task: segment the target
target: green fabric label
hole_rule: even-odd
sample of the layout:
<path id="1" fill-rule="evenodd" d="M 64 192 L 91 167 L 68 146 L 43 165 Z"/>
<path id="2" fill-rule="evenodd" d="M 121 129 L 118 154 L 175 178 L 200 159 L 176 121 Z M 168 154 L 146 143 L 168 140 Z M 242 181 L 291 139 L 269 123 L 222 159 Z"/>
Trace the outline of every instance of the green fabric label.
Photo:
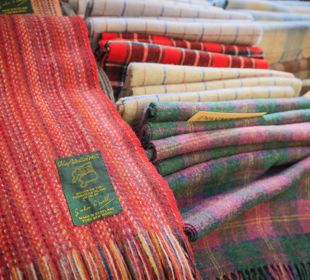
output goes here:
<path id="1" fill-rule="evenodd" d="M 31 1 L 29 0 L 0 0 L 0 14 L 26 14 L 31 13 L 33 12 L 32 7 Z"/>
<path id="2" fill-rule="evenodd" d="M 57 159 L 56 163 L 62 184 L 64 192 L 69 208 L 74 225 L 80 225 L 89 223 L 121 212 L 122 208 L 119 201 L 102 159 L 100 152 L 90 153 L 72 157 Z"/>

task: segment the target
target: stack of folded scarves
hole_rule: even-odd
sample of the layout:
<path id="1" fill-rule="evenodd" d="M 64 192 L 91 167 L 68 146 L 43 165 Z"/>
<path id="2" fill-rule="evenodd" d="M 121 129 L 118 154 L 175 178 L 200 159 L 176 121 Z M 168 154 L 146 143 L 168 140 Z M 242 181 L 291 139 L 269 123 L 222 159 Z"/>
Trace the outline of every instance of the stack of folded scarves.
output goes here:
<path id="1" fill-rule="evenodd" d="M 117 105 L 119 112 L 126 121 L 134 127 L 138 125 L 142 118 L 142 114 L 148 103 L 158 101 L 172 102 L 176 101 L 191 102 L 218 101 L 242 99 L 273 98 L 286 98 L 295 97 L 299 95 L 301 87 L 301 81 L 289 73 L 271 70 L 257 69 L 221 68 L 167 65 L 147 63 L 132 63 L 128 67 L 123 89 L 122 94 L 129 95 L 118 100 Z"/>
<path id="2" fill-rule="evenodd" d="M 241 100 L 226 102 L 201 102 L 197 103 L 163 102 L 152 102 L 144 113 L 143 121 L 140 125 L 140 137 L 149 158 L 168 183 L 173 191 L 185 223 L 185 230 L 192 241 L 197 265 L 205 279 L 239 279 L 262 277 L 275 277 L 279 279 L 307 279 L 310 269 L 307 263 L 310 259 L 309 250 L 310 217 L 308 213 L 310 206 L 310 198 L 308 193 L 310 185 L 310 99 L 305 97 L 271 99 Z M 186 121 L 200 111 L 233 113 L 266 112 L 264 116 L 257 118 L 190 123 Z"/>

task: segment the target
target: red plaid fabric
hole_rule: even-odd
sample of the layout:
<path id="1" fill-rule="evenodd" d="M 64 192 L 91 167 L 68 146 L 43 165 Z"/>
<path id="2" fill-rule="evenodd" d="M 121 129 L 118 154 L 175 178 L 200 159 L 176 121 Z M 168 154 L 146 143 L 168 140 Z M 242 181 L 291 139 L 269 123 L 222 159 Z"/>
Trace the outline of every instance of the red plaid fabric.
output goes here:
<path id="1" fill-rule="evenodd" d="M 161 36 L 144 34 L 134 33 L 103 33 L 101 39 L 99 43 L 101 50 L 107 42 L 111 40 L 123 40 L 139 42 L 169 46 L 189 49 L 203 51 L 233 55 L 249 57 L 260 59 L 264 59 L 261 47 L 251 46 L 228 45 L 217 43 L 208 42 L 202 41 L 191 41 L 178 39 L 174 39 L 166 36 Z"/>
<path id="2" fill-rule="evenodd" d="M 118 98 L 125 79 L 128 64 L 132 62 L 149 62 L 166 64 L 185 65 L 211 67 L 246 68 L 253 68 L 268 69 L 268 64 L 267 60 L 249 58 L 238 56 L 232 56 L 223 54 L 200 51 L 174 47 L 128 41 L 108 41 L 105 45 L 99 58 L 101 67 L 103 67 L 112 85 L 116 99 Z"/>

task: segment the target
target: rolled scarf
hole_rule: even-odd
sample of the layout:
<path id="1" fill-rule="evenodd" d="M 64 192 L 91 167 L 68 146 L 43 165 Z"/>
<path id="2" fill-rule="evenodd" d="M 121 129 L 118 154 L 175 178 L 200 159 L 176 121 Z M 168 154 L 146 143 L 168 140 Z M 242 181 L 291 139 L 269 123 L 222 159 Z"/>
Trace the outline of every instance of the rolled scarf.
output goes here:
<path id="1" fill-rule="evenodd" d="M 260 126 L 236 128 L 213 131 L 199 132 L 180 135 L 157 140 L 150 141 L 149 148 L 152 152 L 151 160 L 155 162 L 161 160 L 188 153 L 228 146 L 252 144 L 257 144 L 278 141 L 278 142 L 293 141 L 310 141 L 310 123 L 300 123 L 296 124 L 292 124 L 277 126 Z"/>
<path id="2" fill-rule="evenodd" d="M 253 118 L 237 120 L 222 120 L 218 121 L 196 122 L 152 122 L 146 123 L 140 132 L 141 140 L 146 143 L 151 140 L 155 140 L 177 135 L 178 135 L 196 132 L 207 131 L 220 129 L 255 126 L 268 125 L 277 125 L 294 123 L 305 122 L 309 122 L 310 114 L 310 109 L 306 109 L 302 110 L 293 110 L 268 114 L 267 114 L 258 118 Z"/>
<path id="3" fill-rule="evenodd" d="M 206 41 L 226 44 L 247 45 L 255 45 L 261 36 L 262 29 L 257 23 L 253 22 L 235 21 L 218 21 L 194 22 L 179 22 L 171 20 L 161 20 L 145 18 L 133 18 L 111 17 L 89 17 L 86 21 L 88 27 L 90 40 L 94 49 L 97 48 L 97 45 L 102 33 L 109 32 L 121 32 L 150 34 L 154 35 L 167 36 L 173 38 L 194 41 Z"/>
<path id="4" fill-rule="evenodd" d="M 186 66 L 166 64 L 150 63 L 130 63 L 127 69 L 125 82 L 123 86 L 127 89 L 138 87 L 158 85 L 180 84 L 187 83 L 195 83 L 220 80 L 225 80 L 256 77 L 285 77 L 290 78 L 294 77 L 291 73 L 283 72 L 284 69 L 279 71 L 262 69 L 226 68 L 202 67 Z"/>
<path id="5" fill-rule="evenodd" d="M 144 119 L 145 122 L 149 121 L 156 122 L 179 121 L 186 121 L 195 114 L 200 111 L 230 112 L 231 113 L 261 112 L 274 113 L 284 111 L 303 109 L 310 109 L 310 99 L 306 97 L 287 98 L 271 99 L 245 100 L 237 100 L 233 102 L 195 102 L 191 103 L 175 102 L 152 102 L 149 106 L 145 114 Z"/>
<path id="6" fill-rule="evenodd" d="M 192 92 L 184 92 L 172 94 L 157 94 L 136 96 L 120 98 L 116 104 L 120 113 L 125 121 L 132 125 L 139 126 L 139 127 L 143 124 L 144 116 L 143 114 L 147 107 L 152 102 L 170 102 L 175 103 L 176 101 L 189 102 L 206 102 L 244 99 L 275 98 L 292 98 L 297 95 L 291 87 L 245 87 L 243 88 L 223 89 Z"/>
<path id="7" fill-rule="evenodd" d="M 249 15 L 244 15 L 240 13 L 232 12 L 208 5 L 170 1 L 166 1 L 160 0 L 155 2 L 151 2 L 146 0 L 93 0 L 89 1 L 81 0 L 77 0 L 75 6 L 77 14 L 89 16 L 108 16 L 131 17 L 172 17 L 195 18 L 222 19 L 241 19 L 250 20 L 253 18 Z"/>
<path id="8" fill-rule="evenodd" d="M 0 198 L 0 279 L 39 279 L 46 277 L 50 279 L 144 279 L 146 274 L 153 279 L 199 279 L 186 238 L 182 231 L 183 224 L 172 193 L 164 180 L 158 174 L 148 160 L 136 136 L 119 115 L 114 106 L 100 89 L 95 61 L 90 48 L 85 24 L 80 17 L 0 16 L 0 63 L 1 67 L 0 92 L 1 105 L 0 116 Z M 94 201 L 94 195 L 107 189 L 106 197 Z M 76 220 L 84 216 L 83 225 L 77 225 Z M 84 203 L 84 197 L 87 203 L 84 207 L 69 202 Z M 92 208 L 96 206 L 100 208 L 92 214 Z M 72 164 L 72 170 L 64 171 Z M 68 193 L 77 188 L 78 192 Z M 100 188 L 101 181 L 105 188 Z"/>
<path id="9" fill-rule="evenodd" d="M 217 80 L 197 83 L 172 84 L 168 85 L 151 86 L 139 87 L 132 88 L 128 90 L 123 91 L 122 95 L 135 96 L 139 95 L 160 94 L 180 93 L 185 92 L 204 91 L 209 90 L 231 88 L 253 87 L 262 86 L 289 86 L 293 88 L 296 96 L 299 95 L 302 85 L 302 81 L 293 77 L 289 78 L 279 77 L 259 77 L 257 78 L 250 78 Z"/>
<path id="10" fill-rule="evenodd" d="M 263 57 L 263 52 L 259 47 L 251 46 L 228 45 L 216 43 L 201 41 L 194 41 L 175 39 L 165 36 L 159 36 L 147 34 L 131 33 L 103 33 L 99 42 L 100 48 L 104 48 L 105 44 L 109 41 L 114 40 L 123 40 L 153 44 L 176 47 L 195 50 L 211 52 L 227 54 L 228 55 L 233 55 L 249 57 L 253 58 L 262 59 Z"/>
<path id="11" fill-rule="evenodd" d="M 105 46 L 105 51 L 103 52 L 100 64 L 104 69 L 108 77 L 115 92 L 116 98 L 118 97 L 126 76 L 127 67 L 130 62 L 149 62 L 169 64 L 200 66 L 217 67 L 244 68 L 260 68 L 264 69 L 268 68 L 268 62 L 264 60 L 235 56 L 230 56 L 222 54 L 192 50 L 180 48 L 135 42 L 125 41 L 109 41 Z"/>

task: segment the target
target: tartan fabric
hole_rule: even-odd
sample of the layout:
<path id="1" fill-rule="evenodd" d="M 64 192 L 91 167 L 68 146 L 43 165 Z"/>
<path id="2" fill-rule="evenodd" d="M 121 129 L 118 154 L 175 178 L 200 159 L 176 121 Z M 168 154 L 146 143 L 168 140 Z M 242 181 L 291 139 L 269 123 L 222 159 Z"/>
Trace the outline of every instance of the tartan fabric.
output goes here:
<path id="1" fill-rule="evenodd" d="M 309 215 L 310 205 L 309 189 L 310 185 L 310 157 L 276 174 L 260 179 L 218 196 L 204 201 L 194 209 L 184 219 L 189 223 L 187 229 L 193 237 L 200 231 L 202 237 L 192 244 L 195 253 L 197 265 L 205 279 L 295 279 L 304 280 L 309 279 L 310 271 L 309 263 L 310 241 L 310 219 Z M 204 228 L 198 227 L 198 231 L 195 226 L 202 219 Z M 202 230 L 207 233 L 202 236 Z"/>
<path id="2" fill-rule="evenodd" d="M 270 98 L 292 98 L 297 95 L 291 87 L 265 87 L 250 87 L 226 89 L 222 89 L 196 92 L 186 92 L 171 94 L 157 94 L 127 97 L 119 99 L 116 104 L 119 112 L 127 123 L 140 126 L 143 119 L 143 113 L 150 102 L 174 102 L 178 101 L 187 102 L 202 102 L 217 101 L 249 99 Z"/>
<path id="3" fill-rule="evenodd" d="M 262 69 L 238 68 L 224 68 L 202 67 L 186 66 L 166 64 L 150 63 L 129 63 L 126 74 L 126 78 L 124 86 L 127 89 L 137 87 L 157 85 L 182 84 L 185 83 L 194 83 L 219 80 L 234 79 L 256 77 L 284 77 L 291 78 L 294 76 L 290 73 L 279 71 Z"/>
<path id="4" fill-rule="evenodd" d="M 247 68 L 257 68 L 268 69 L 268 62 L 264 60 L 220 54 L 180 48 L 135 42 L 125 41 L 109 41 L 105 46 L 103 56 L 100 63 L 109 78 L 117 99 L 124 84 L 128 64 L 132 62 L 150 62 L 168 64 L 199 66 L 218 67 Z"/>
<path id="5" fill-rule="evenodd" d="M 302 59 L 310 57 L 310 46 L 309 42 L 310 38 L 310 21 L 298 21 L 276 22 L 270 22 L 257 22 L 263 30 L 263 34 L 259 43 L 258 46 L 262 48 L 264 53 L 265 58 L 271 65 L 280 62 L 293 61 Z M 274 44 L 275 41 L 278 44 Z"/>
<path id="6" fill-rule="evenodd" d="M 278 142 L 295 141 L 310 141 L 310 123 L 300 123 L 298 124 L 292 124 L 277 126 L 260 126 L 248 127 L 234 128 L 216 131 L 199 132 L 174 136 L 162 139 L 150 141 L 148 146 L 153 155 L 150 159 L 154 162 L 165 159 L 188 153 L 205 150 L 210 150 L 214 148 L 224 147 L 228 145 L 238 145 L 255 144 L 278 141 Z M 295 137 L 291 137 L 293 133 Z"/>
<path id="7" fill-rule="evenodd" d="M 201 22 L 190 22 L 171 20 L 166 19 L 162 20 L 146 18 L 105 17 L 89 17 L 86 21 L 88 28 L 89 36 L 93 49 L 96 49 L 102 33 L 112 32 L 140 33 L 157 35 L 193 41 L 205 41 L 225 44 L 244 45 L 255 45 L 262 35 L 262 29 L 257 23 L 249 21 L 245 23 L 244 21 L 218 21 L 212 20 Z"/>
<path id="8" fill-rule="evenodd" d="M 185 40 L 175 39 L 165 36 L 160 36 L 147 34 L 131 33 L 103 33 L 99 42 L 100 49 L 103 49 L 107 41 L 116 40 L 121 40 L 138 42 L 168 46 L 176 47 L 195 50 L 226 54 L 229 55 L 233 55 L 249 57 L 259 59 L 263 59 L 263 54 L 262 50 L 258 47 L 252 46 L 248 46 L 228 45 L 216 43 L 202 41 L 191 41 Z"/>
<path id="9" fill-rule="evenodd" d="M 293 77 L 289 78 L 279 77 L 260 77 L 254 78 L 250 77 L 248 78 L 232 79 L 228 79 L 211 81 L 196 83 L 175 84 L 154 86 L 137 87 L 122 91 L 122 95 L 136 96 L 140 95 L 161 94 L 181 93 L 186 92 L 194 92 L 210 90 L 230 88 L 254 87 L 259 86 L 285 86 L 294 88 L 295 96 L 298 96 L 300 92 L 302 84 L 301 80 L 297 79 Z"/>
<path id="10" fill-rule="evenodd" d="M 209 5 L 205 5 L 190 3 L 185 3 L 173 1 L 161 1 L 151 2 L 147 0 L 91 0 L 89 1 L 79 0 L 76 6 L 77 15 L 98 16 L 108 16 L 131 17 L 172 17 L 193 18 L 216 19 L 234 19 L 249 20 L 253 19 L 250 15 L 246 15 L 231 11 L 226 11 Z"/>
<path id="11" fill-rule="evenodd" d="M 306 144 L 302 142 L 276 143 L 270 143 L 255 145 L 231 146 L 209 150 L 190 153 L 160 161 L 155 164 L 158 171 L 162 176 L 166 176 L 175 173 L 184 169 L 191 166 L 201 163 L 214 159 L 231 156 L 236 154 L 247 153 L 247 152 L 267 150 L 277 148 L 282 148 L 302 146 Z"/>
<path id="12" fill-rule="evenodd" d="M 310 122 L 310 109 L 306 109 L 304 110 L 293 110 L 287 111 L 268 114 L 258 118 L 254 118 L 237 120 L 230 120 L 214 121 L 190 123 L 185 121 L 181 122 L 149 122 L 145 124 L 139 134 L 141 136 L 141 140 L 145 143 L 151 140 L 161 139 L 172 136 L 196 132 L 207 131 L 220 129 L 255 126 L 268 125 L 277 125 L 294 123 L 305 122 Z"/>
<path id="13" fill-rule="evenodd" d="M 165 177 L 165 179 L 171 187 L 178 202 L 178 206 L 186 223 L 188 223 L 187 215 L 195 216 L 195 211 L 188 214 L 186 212 L 199 208 L 200 202 L 207 198 L 212 198 L 217 195 L 221 195 L 232 190 L 238 186 L 248 183 L 262 176 L 270 169 L 279 166 L 292 164 L 310 155 L 310 147 L 305 143 L 305 147 L 300 147 L 282 148 L 242 153 L 230 156 L 212 160 L 189 167 L 173 174 Z M 211 230 L 208 219 L 204 216 L 202 221 L 195 223 L 199 230 L 197 238 L 201 237 L 209 230 Z M 192 216 L 189 220 L 196 221 Z"/>
<path id="14" fill-rule="evenodd" d="M 1 102 L 0 119 L 0 214 L 0 279 L 120 279 L 190 279 L 199 278 L 193 265 L 192 256 L 185 236 L 182 232 L 183 224 L 172 193 L 163 179 L 149 162 L 137 138 L 118 114 L 114 106 L 102 92 L 99 85 L 96 64 L 91 51 L 84 22 L 80 17 L 39 17 L 29 16 L 0 16 L 0 98 Z M 96 151 L 100 152 L 122 208 L 121 213 L 80 226 L 73 226 L 57 170 L 55 161 L 60 158 L 89 153 Z"/>
<path id="15" fill-rule="evenodd" d="M 285 111 L 304 109 L 310 109 L 310 99 L 306 97 L 287 98 L 249 100 L 237 100 L 233 102 L 195 102 L 191 103 L 175 102 L 154 102 L 150 103 L 148 108 L 144 115 L 143 120 L 145 123 L 149 121 L 154 122 L 186 121 L 195 114 L 200 111 L 230 112 L 231 113 L 262 112 L 273 113 Z"/>

